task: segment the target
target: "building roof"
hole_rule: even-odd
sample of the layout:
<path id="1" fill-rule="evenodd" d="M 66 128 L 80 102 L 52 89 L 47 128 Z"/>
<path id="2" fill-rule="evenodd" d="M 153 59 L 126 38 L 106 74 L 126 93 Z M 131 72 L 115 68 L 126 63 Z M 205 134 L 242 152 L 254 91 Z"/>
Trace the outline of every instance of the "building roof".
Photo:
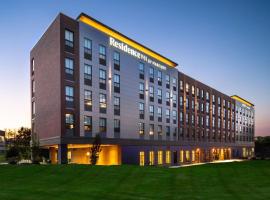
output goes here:
<path id="1" fill-rule="evenodd" d="M 237 95 L 234 95 L 230 97 L 248 106 L 253 107 L 255 107 L 253 106 L 255 105 L 250 102 L 242 98 Z"/>
<path id="2" fill-rule="evenodd" d="M 119 32 L 104 24 L 93 18 L 89 16 L 84 13 L 81 13 L 77 18 L 77 20 L 82 22 L 110 36 L 115 38 L 140 51 L 147 55 L 152 57 L 161 62 L 169 66 L 170 67 L 176 67 L 178 64 L 171 60 L 154 51 L 147 47 L 135 41 Z"/>

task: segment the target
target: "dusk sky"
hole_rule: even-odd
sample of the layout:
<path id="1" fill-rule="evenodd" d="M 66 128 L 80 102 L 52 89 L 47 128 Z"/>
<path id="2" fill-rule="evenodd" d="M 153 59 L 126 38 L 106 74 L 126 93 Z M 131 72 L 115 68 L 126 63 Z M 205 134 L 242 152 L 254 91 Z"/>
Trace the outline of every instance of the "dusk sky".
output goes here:
<path id="1" fill-rule="evenodd" d="M 270 7 L 270 1 L 254 0 L 241 0 L 185 1 L 176 0 L 172 1 L 143 0 L 123 1 L 81 0 L 59 1 L 55 0 L 37 1 L 16 1 L 11 0 L 0 2 L 0 22 L 1 26 L 0 39 L 0 69 L 1 73 L 0 84 L 1 97 L 0 102 L 0 129 L 11 128 L 17 128 L 21 126 L 30 126 L 30 93 L 29 54 L 31 49 L 39 39 L 60 11 L 71 17 L 76 18 L 80 13 L 84 12 L 133 39 L 156 51 L 178 63 L 181 71 L 228 95 L 236 94 L 255 104 L 256 108 L 256 135 L 270 135 Z"/>

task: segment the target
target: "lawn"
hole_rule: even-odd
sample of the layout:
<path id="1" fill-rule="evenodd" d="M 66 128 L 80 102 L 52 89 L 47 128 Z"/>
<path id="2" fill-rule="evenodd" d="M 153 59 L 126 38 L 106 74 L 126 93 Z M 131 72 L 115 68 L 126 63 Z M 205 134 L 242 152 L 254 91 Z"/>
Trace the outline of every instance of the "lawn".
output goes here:
<path id="1" fill-rule="evenodd" d="M 0 166 L 0 199 L 3 200 L 62 200 L 107 199 L 164 199 L 168 200 L 175 199 L 213 199 L 217 200 L 224 199 L 245 199 L 270 199 L 270 161 L 246 161 L 248 162 L 234 163 L 211 164 L 182 168 L 172 169 L 161 167 L 115 166 L 102 166 L 72 165 L 58 165 L 36 166 L 32 165 L 18 166 L 12 166 L 4 165 Z"/>

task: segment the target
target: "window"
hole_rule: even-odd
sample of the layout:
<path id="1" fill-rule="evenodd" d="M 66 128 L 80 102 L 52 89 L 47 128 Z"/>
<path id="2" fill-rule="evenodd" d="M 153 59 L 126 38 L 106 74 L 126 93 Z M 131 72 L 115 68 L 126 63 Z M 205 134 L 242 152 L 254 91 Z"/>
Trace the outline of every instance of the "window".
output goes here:
<path id="1" fill-rule="evenodd" d="M 213 103 L 212 108 L 212 114 L 214 117 L 215 113 L 215 105 Z"/>
<path id="2" fill-rule="evenodd" d="M 150 120 L 152 120 L 153 122 L 154 118 L 154 107 L 155 106 L 151 105 L 149 107 L 149 116 Z"/>
<path id="3" fill-rule="evenodd" d="M 189 109 L 189 100 L 190 99 L 186 98 L 186 109 Z"/>
<path id="4" fill-rule="evenodd" d="M 119 117 L 120 113 L 120 97 L 116 97 L 115 95 L 114 100 L 114 115 L 118 115 Z"/>
<path id="5" fill-rule="evenodd" d="M 149 127 L 149 133 L 150 137 L 152 135 L 154 135 L 154 124 L 150 124 Z"/>
<path id="6" fill-rule="evenodd" d="M 158 125 L 157 130 L 157 132 L 158 136 L 162 136 L 162 125 Z"/>
<path id="7" fill-rule="evenodd" d="M 157 75 L 158 81 L 158 85 L 160 85 L 161 87 L 162 83 L 162 72 L 158 70 Z"/>
<path id="8" fill-rule="evenodd" d="M 183 83 L 183 82 L 184 81 L 180 80 L 180 90 L 183 91 L 184 90 L 183 86 L 184 88 Z"/>
<path id="9" fill-rule="evenodd" d="M 204 99 L 204 90 L 201 90 L 201 98 Z"/>
<path id="10" fill-rule="evenodd" d="M 35 69 L 35 62 L 33 57 L 31 64 L 32 70 L 32 75 L 34 73 Z"/>
<path id="11" fill-rule="evenodd" d="M 182 108 L 183 106 L 183 96 L 180 96 L 180 101 L 179 99 L 180 102 L 179 103 Z"/>
<path id="12" fill-rule="evenodd" d="M 212 95 L 212 102 L 215 103 L 215 95 Z"/>
<path id="13" fill-rule="evenodd" d="M 72 78 L 74 73 L 74 63 L 73 59 L 67 58 L 65 58 L 65 73 L 67 74 L 67 78 Z"/>
<path id="14" fill-rule="evenodd" d="M 166 137 L 170 137 L 170 126 L 166 126 Z"/>
<path id="15" fill-rule="evenodd" d="M 140 164 L 139 162 L 140 166 L 144 166 L 145 164 L 145 155 L 143 151 L 141 151 L 139 152 Z"/>
<path id="16" fill-rule="evenodd" d="M 84 92 L 84 103 L 85 111 L 92 111 L 92 91 L 86 90 Z"/>
<path id="17" fill-rule="evenodd" d="M 187 95 L 189 92 L 189 85 L 190 84 L 186 83 L 186 91 Z"/>
<path id="18" fill-rule="evenodd" d="M 101 133 L 105 133 L 107 130 L 106 122 L 106 118 L 100 118 L 99 121 L 99 132 Z"/>
<path id="19" fill-rule="evenodd" d="M 209 127 L 209 115 L 207 115 L 206 118 L 206 126 Z"/>
<path id="20" fill-rule="evenodd" d="M 140 119 L 144 119 L 144 103 L 139 103 L 139 117 Z"/>
<path id="21" fill-rule="evenodd" d="M 70 86 L 66 86 L 65 89 L 65 95 L 66 103 L 66 107 L 71 108 L 75 107 L 74 106 L 74 88 Z"/>
<path id="22" fill-rule="evenodd" d="M 118 119 L 114 119 L 114 129 L 115 137 L 116 135 L 118 139 L 119 138 L 119 134 L 115 134 L 118 133 L 120 133 L 120 120 Z"/>
<path id="23" fill-rule="evenodd" d="M 144 123 L 140 122 L 138 123 L 139 127 L 139 135 L 144 135 L 145 131 Z"/>
<path id="24" fill-rule="evenodd" d="M 113 56 L 114 64 L 114 69 L 116 70 L 120 70 L 120 53 L 115 51 L 114 52 L 114 58 Z"/>
<path id="25" fill-rule="evenodd" d="M 116 74 L 114 74 L 114 92 L 116 93 L 120 93 L 120 75 Z"/>
<path id="26" fill-rule="evenodd" d="M 204 103 L 201 103 L 201 112 L 204 112 Z"/>
<path id="27" fill-rule="evenodd" d="M 154 102 L 154 87 L 153 86 L 149 86 L 149 100 L 152 102 Z"/>
<path id="28" fill-rule="evenodd" d="M 33 100 L 32 105 L 32 116 L 34 117 L 36 112 L 35 103 Z"/>
<path id="29" fill-rule="evenodd" d="M 144 79 L 144 63 L 139 63 L 139 77 L 140 79 Z"/>
<path id="30" fill-rule="evenodd" d="M 140 99 L 144 99 L 144 83 L 139 83 L 139 97 Z"/>
<path id="31" fill-rule="evenodd" d="M 84 67 L 84 81 L 85 85 L 93 86 L 92 85 L 92 66 L 85 64 Z"/>
<path id="32" fill-rule="evenodd" d="M 35 82 L 36 81 L 32 80 L 32 96 L 34 96 L 35 92 Z"/>
<path id="33" fill-rule="evenodd" d="M 177 83 L 176 78 L 173 77 L 172 80 L 173 90 L 176 91 L 176 81 Z"/>
<path id="34" fill-rule="evenodd" d="M 201 126 L 204 126 L 204 118 L 205 117 L 201 116 Z"/>
<path id="35" fill-rule="evenodd" d="M 186 162 L 190 162 L 190 152 L 188 151 L 186 151 L 186 156 L 185 154 L 186 159 Z"/>
<path id="36" fill-rule="evenodd" d="M 174 109 L 172 112 L 172 115 L 173 123 L 176 124 L 177 118 L 177 113 Z"/>
<path id="37" fill-rule="evenodd" d="M 166 88 L 168 88 L 169 90 L 170 86 L 170 76 L 168 75 L 165 76 L 166 84 Z"/>
<path id="38" fill-rule="evenodd" d="M 106 50 L 105 46 L 101 45 L 99 45 L 99 64 L 104 65 L 106 65 Z"/>
<path id="39" fill-rule="evenodd" d="M 166 123 L 170 123 L 170 110 L 168 109 L 166 109 Z"/>
<path id="40" fill-rule="evenodd" d="M 184 161 L 184 151 L 182 149 L 180 152 L 180 162 L 183 163 Z"/>
<path id="41" fill-rule="evenodd" d="M 209 92 L 206 92 L 206 100 L 209 100 Z"/>
<path id="42" fill-rule="evenodd" d="M 100 113 L 106 113 L 107 103 L 106 99 L 106 95 L 101 93 L 99 95 L 99 103 Z"/>
<path id="43" fill-rule="evenodd" d="M 212 121 L 212 127 L 215 128 L 215 118 L 213 116 Z"/>
<path id="44" fill-rule="evenodd" d="M 66 134 L 69 135 L 73 135 L 74 129 L 74 115 L 72 114 L 67 113 L 66 115 L 65 113 L 65 118 L 66 130 Z"/>
<path id="45" fill-rule="evenodd" d="M 218 97 L 218 102 L 219 106 L 221 103 L 221 99 L 222 98 Z"/>
<path id="46" fill-rule="evenodd" d="M 166 164 L 170 164 L 171 162 L 171 151 L 167 150 L 169 151 L 166 151 Z"/>
<path id="47" fill-rule="evenodd" d="M 173 107 L 176 107 L 177 100 L 177 96 L 178 95 L 174 94 L 172 96 Z"/>
<path id="48" fill-rule="evenodd" d="M 209 113 L 209 102 L 206 102 L 206 113 Z"/>
<path id="49" fill-rule="evenodd" d="M 158 164 L 161 165 L 163 164 L 163 154 L 162 156 L 163 152 L 162 151 L 158 151 Z"/>
<path id="50" fill-rule="evenodd" d="M 99 72 L 99 85 L 100 89 L 102 89 L 106 90 L 106 71 L 102 69 L 100 69 Z"/>
<path id="51" fill-rule="evenodd" d="M 151 66 L 149 69 L 149 76 L 150 82 L 154 83 L 154 70 Z"/>
<path id="52" fill-rule="evenodd" d="M 74 33 L 71 31 L 66 29 L 65 32 L 65 44 L 66 50 L 70 50 L 73 49 L 74 43 Z"/>
<path id="53" fill-rule="evenodd" d="M 195 96 L 195 88 L 196 87 L 192 86 L 192 95 Z"/>
<path id="54" fill-rule="evenodd" d="M 166 97 L 166 105 L 169 106 L 170 106 L 170 94 L 167 90 L 165 94 L 167 95 L 165 95 Z"/>
<path id="55" fill-rule="evenodd" d="M 180 123 L 183 123 L 183 112 L 180 112 L 180 117 L 179 115 L 180 119 Z"/>
<path id="56" fill-rule="evenodd" d="M 157 112 L 158 118 L 158 122 L 162 122 L 162 108 L 160 107 L 158 107 Z"/>
<path id="57" fill-rule="evenodd" d="M 90 116 L 84 116 L 84 129 L 85 135 L 90 134 L 92 131 L 92 117 Z"/>
<path id="58" fill-rule="evenodd" d="M 92 60 L 92 41 L 86 38 L 84 38 L 84 58 L 90 60 Z"/>
<path id="59" fill-rule="evenodd" d="M 162 104 L 162 90 L 161 89 L 157 89 L 158 103 L 161 104 Z"/>
<path id="60" fill-rule="evenodd" d="M 192 105 L 192 107 L 191 105 L 193 112 L 195 109 L 195 104 L 194 100 L 191 101 Z"/>
<path id="61" fill-rule="evenodd" d="M 189 115 L 190 114 L 186 113 L 186 124 L 190 123 L 189 122 Z"/>
<path id="62" fill-rule="evenodd" d="M 154 151 L 149 151 L 149 165 L 154 165 Z"/>

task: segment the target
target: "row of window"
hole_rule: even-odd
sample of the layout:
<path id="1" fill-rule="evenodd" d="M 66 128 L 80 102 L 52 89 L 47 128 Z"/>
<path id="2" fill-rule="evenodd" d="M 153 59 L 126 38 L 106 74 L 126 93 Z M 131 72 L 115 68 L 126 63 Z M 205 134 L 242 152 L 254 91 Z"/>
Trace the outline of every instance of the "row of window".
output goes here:
<path id="1" fill-rule="evenodd" d="M 161 125 L 157 125 L 157 129 L 155 130 L 155 125 L 153 124 L 149 124 L 149 135 L 150 137 L 155 135 L 155 131 L 157 133 L 159 139 L 161 139 L 164 134 L 163 126 Z M 176 127 L 172 128 L 169 126 L 165 126 L 165 134 L 168 138 L 169 136 L 170 138 L 171 132 L 174 137 L 178 136 L 177 135 L 177 129 Z M 141 122 L 138 123 L 138 129 L 139 127 L 138 131 L 140 136 L 144 136 L 145 134 L 145 123 Z"/>

